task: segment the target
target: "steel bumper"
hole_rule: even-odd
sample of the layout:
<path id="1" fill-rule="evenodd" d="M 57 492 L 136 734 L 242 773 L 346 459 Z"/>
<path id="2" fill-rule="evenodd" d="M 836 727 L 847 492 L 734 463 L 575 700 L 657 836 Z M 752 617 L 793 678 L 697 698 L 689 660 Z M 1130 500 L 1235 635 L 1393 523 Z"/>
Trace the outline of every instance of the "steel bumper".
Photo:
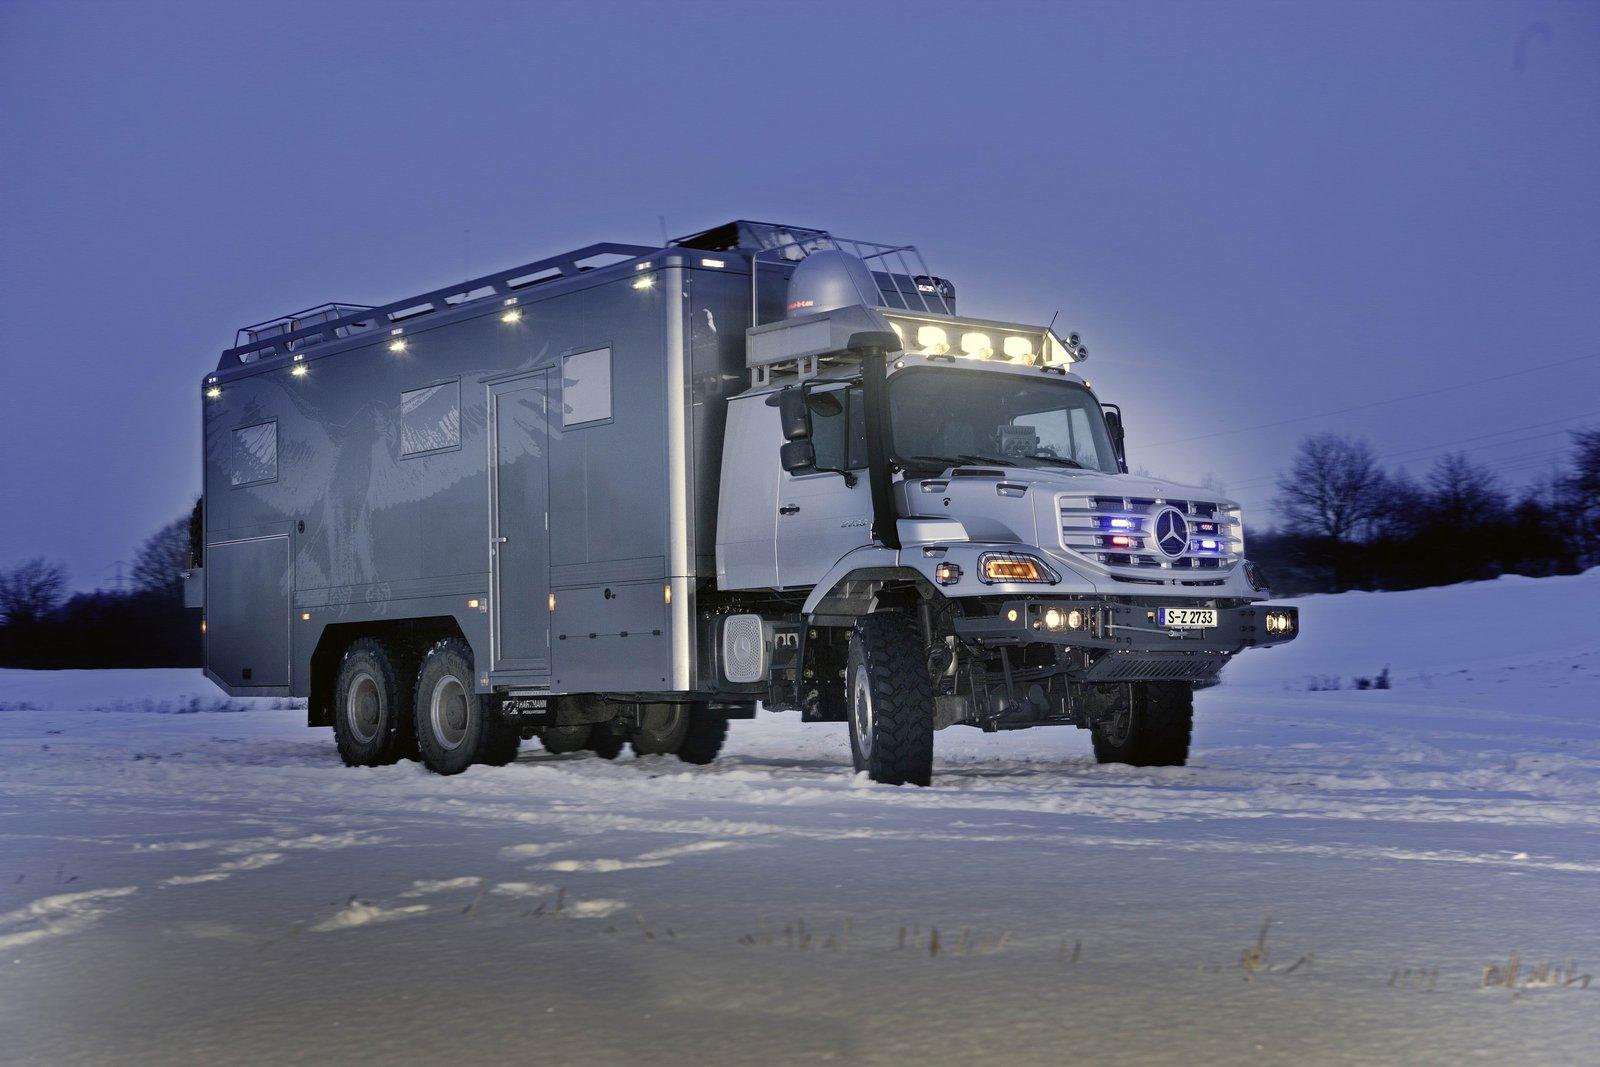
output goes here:
<path id="1" fill-rule="evenodd" d="M 955 633 L 963 640 L 987 646 L 1039 644 L 1145 652 L 1207 652 L 1232 654 L 1245 648 L 1275 645 L 1294 639 L 1299 633 L 1298 608 L 1260 603 L 1217 610 L 1217 626 L 1204 629 L 1175 629 L 1159 626 L 1160 606 L 1145 604 L 1041 597 L 1003 600 L 995 615 L 957 618 L 954 622 Z M 1059 625 L 1053 629 L 1047 621 L 1059 617 Z M 1269 629 L 1268 614 L 1274 616 L 1274 626 Z M 1077 628 L 1068 624 L 1076 618 Z"/>

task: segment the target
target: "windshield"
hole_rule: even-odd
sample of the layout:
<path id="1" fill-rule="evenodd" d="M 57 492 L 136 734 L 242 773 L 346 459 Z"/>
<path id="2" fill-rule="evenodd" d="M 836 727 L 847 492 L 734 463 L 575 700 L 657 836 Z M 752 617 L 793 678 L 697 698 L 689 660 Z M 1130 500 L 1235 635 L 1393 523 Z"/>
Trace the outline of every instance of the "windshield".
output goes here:
<path id="1" fill-rule="evenodd" d="M 904 466 L 937 467 L 977 462 L 1004 463 L 1027 466 L 1054 466 L 1116 472 L 1118 468 L 1098 401 L 1082 386 L 1056 378 L 917 367 L 892 376 L 888 389 L 894 457 Z"/>

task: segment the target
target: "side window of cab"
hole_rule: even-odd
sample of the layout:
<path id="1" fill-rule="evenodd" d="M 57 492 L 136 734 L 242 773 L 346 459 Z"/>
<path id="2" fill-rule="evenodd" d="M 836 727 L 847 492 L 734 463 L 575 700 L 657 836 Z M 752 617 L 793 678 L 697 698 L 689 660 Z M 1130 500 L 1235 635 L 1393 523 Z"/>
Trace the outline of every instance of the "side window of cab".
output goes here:
<path id="1" fill-rule="evenodd" d="M 806 396 L 816 457 L 816 469 L 820 471 L 840 472 L 864 469 L 867 464 L 863 392 L 860 386 L 840 386 L 835 388 L 817 389 Z"/>

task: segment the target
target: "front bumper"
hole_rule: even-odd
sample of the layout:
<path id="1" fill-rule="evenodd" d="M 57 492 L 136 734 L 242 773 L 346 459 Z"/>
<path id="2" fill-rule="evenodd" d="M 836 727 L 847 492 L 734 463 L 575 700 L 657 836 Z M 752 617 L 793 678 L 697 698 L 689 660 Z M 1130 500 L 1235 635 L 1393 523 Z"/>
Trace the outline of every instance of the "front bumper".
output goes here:
<path id="1" fill-rule="evenodd" d="M 980 646 L 1007 646 L 1049 644 L 1079 648 L 1142 652 L 1203 652 L 1230 655 L 1246 648 L 1269 646 L 1293 640 L 1299 633 L 1298 608 L 1260 603 L 1217 609 L 1216 626 L 1203 629 L 1187 629 L 1161 626 L 1162 612 L 1164 605 L 1050 597 L 1029 597 L 1002 600 L 995 615 L 959 617 L 953 623 L 957 637 Z M 1060 625 L 1052 629 L 1047 620 L 1060 619 Z M 1075 619 L 1081 623 L 1076 628 L 1067 624 Z"/>

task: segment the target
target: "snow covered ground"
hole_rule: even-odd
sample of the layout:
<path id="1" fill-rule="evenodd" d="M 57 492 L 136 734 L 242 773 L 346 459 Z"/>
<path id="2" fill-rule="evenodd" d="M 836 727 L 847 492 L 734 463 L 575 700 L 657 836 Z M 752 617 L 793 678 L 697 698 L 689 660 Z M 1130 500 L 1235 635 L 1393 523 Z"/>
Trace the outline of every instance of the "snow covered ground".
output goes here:
<path id="1" fill-rule="evenodd" d="M 549 757 L 529 745 L 515 765 L 439 780 L 412 763 L 370 771 L 341 768 L 328 730 L 309 730 L 287 701 L 225 701 L 196 672 L 0 673 L 0 1062 L 278 1062 L 333 1059 L 739 1064 L 753 1062 L 1458 1062 L 1463 1059 L 1593 1061 L 1600 1036 L 1600 570 L 1583 576 L 1304 599 L 1301 641 L 1239 658 L 1221 686 L 1199 694 L 1193 764 L 1180 770 L 1097 767 L 1077 730 L 939 734 L 935 788 L 894 790 L 851 778 L 843 726 L 802 727 L 788 715 L 735 724 L 728 756 L 705 769 L 662 758 Z M 1351 689 L 1389 666 L 1392 690 Z"/>

